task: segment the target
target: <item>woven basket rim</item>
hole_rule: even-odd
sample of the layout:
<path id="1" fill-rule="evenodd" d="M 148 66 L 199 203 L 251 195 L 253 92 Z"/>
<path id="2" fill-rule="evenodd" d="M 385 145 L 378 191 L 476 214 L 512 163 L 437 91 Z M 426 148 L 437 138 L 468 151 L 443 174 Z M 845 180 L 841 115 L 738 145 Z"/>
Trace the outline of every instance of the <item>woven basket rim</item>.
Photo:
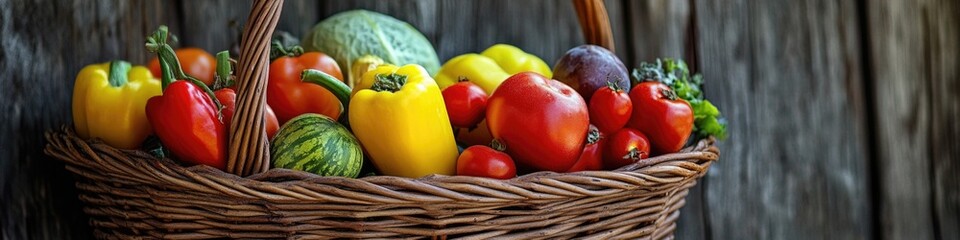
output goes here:
<path id="1" fill-rule="evenodd" d="M 263 173 L 242 177 L 205 165 L 185 166 L 170 158 L 157 158 L 143 151 L 116 149 L 96 139 L 84 140 L 78 137 L 70 127 L 64 126 L 58 130 L 50 130 L 45 134 L 48 142 L 45 152 L 50 155 L 76 167 L 94 168 L 99 165 L 108 165 L 113 168 L 124 168 L 121 172 L 130 176 L 113 176 L 118 178 L 129 177 L 136 178 L 147 177 L 169 179 L 169 183 L 190 189 L 188 181 L 207 183 L 205 187 L 222 188 L 223 193 L 237 197 L 255 199 L 294 200 L 298 194 L 289 191 L 300 188 L 333 187 L 345 191 L 373 193 L 390 197 L 398 192 L 420 192 L 422 198 L 406 200 L 428 202 L 471 201 L 483 201 L 484 190 L 494 189 L 504 191 L 488 195 L 517 195 L 512 199 L 545 199 L 558 198 L 571 192 L 586 195 L 600 194 L 611 191 L 622 191 L 645 187 L 656 187 L 664 183 L 672 183 L 702 176 L 713 161 L 719 160 L 719 151 L 712 137 L 701 140 L 677 153 L 660 155 L 611 171 L 587 171 L 568 173 L 536 172 L 505 180 L 466 176 L 431 175 L 419 178 L 409 178 L 393 176 L 369 176 L 360 178 L 326 177 L 300 171 L 275 168 Z M 553 197 L 538 190 L 544 183 L 565 190 Z M 464 184 L 482 186 L 489 189 L 462 192 L 453 190 Z M 617 179 L 635 179 L 640 175 L 646 182 L 629 181 L 620 183 Z M 512 197 L 499 196 L 505 201 Z M 331 192 L 339 192 L 335 189 L 326 189 Z M 278 196 L 265 196 L 261 193 Z M 71 156 L 69 152 L 78 152 Z M 589 192 L 590 188 L 597 192 Z"/>

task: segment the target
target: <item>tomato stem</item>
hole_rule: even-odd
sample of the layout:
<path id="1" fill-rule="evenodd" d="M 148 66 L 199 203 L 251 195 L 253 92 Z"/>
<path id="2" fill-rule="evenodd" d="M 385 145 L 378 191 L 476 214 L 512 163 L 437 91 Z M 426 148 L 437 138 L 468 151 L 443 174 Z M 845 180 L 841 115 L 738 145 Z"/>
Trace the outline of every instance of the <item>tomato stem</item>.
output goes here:
<path id="1" fill-rule="evenodd" d="M 274 40 L 271 45 L 270 57 L 271 61 L 281 57 L 297 57 L 303 54 L 305 50 L 301 46 L 297 45 L 290 46 L 285 48 L 280 40 Z"/>
<path id="2" fill-rule="evenodd" d="M 600 132 L 597 127 L 591 124 L 588 131 L 586 139 L 588 145 L 591 144 L 597 143 L 601 138 Z"/>
<path id="3" fill-rule="evenodd" d="M 642 154 L 644 154 L 644 152 L 643 152 L 638 149 L 634 147 L 630 149 L 627 154 L 622 157 L 622 159 L 626 160 L 630 160 L 634 162 L 635 162 L 641 159 Z"/>
<path id="4" fill-rule="evenodd" d="M 216 54 L 217 65 L 216 68 L 217 75 L 214 84 L 214 89 L 219 89 L 228 87 L 233 85 L 234 81 L 231 75 L 232 69 L 229 53 L 228 51 L 222 51 Z"/>
<path id="5" fill-rule="evenodd" d="M 666 98 L 672 101 L 675 100 L 679 99 L 679 98 L 675 91 L 668 89 L 661 89 L 661 94 Z"/>
<path id="6" fill-rule="evenodd" d="M 490 144 L 490 147 L 496 151 L 505 152 L 506 148 L 506 145 L 502 143 L 499 139 L 493 139 Z"/>

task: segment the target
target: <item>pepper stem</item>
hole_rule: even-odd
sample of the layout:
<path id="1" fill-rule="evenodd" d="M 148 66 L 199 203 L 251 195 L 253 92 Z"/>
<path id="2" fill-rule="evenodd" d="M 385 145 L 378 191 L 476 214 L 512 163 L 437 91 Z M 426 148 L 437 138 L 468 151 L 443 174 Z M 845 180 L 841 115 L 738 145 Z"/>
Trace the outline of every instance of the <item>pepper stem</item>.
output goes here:
<path id="1" fill-rule="evenodd" d="M 349 106 L 351 90 L 345 83 L 326 73 L 315 69 L 305 69 L 301 74 L 301 81 L 319 85 L 334 94 L 338 99 L 340 103 L 341 111 L 340 121 L 343 123 L 347 123 L 346 119 L 347 117 L 347 107 Z"/>
<path id="2" fill-rule="evenodd" d="M 128 82 L 128 73 L 132 65 L 128 62 L 120 60 L 110 62 L 108 83 L 113 87 L 120 87 L 124 85 Z"/>
<path id="3" fill-rule="evenodd" d="M 382 91 L 397 92 L 406 84 L 407 80 L 407 76 L 400 74 L 393 73 L 389 74 L 380 74 L 376 75 L 376 81 L 372 84 L 371 89 L 375 91 Z"/>
<path id="4" fill-rule="evenodd" d="M 155 33 L 147 37 L 146 47 L 149 52 L 157 54 L 162 67 L 167 64 L 168 71 L 166 72 L 172 73 L 174 79 L 183 79 L 189 81 L 202 89 L 206 92 L 217 108 L 218 118 L 222 118 L 222 112 L 223 106 L 209 87 L 201 81 L 184 73 L 175 52 L 168 43 L 169 32 L 167 26 L 161 25 Z M 164 78 L 164 89 L 174 80 Z"/>

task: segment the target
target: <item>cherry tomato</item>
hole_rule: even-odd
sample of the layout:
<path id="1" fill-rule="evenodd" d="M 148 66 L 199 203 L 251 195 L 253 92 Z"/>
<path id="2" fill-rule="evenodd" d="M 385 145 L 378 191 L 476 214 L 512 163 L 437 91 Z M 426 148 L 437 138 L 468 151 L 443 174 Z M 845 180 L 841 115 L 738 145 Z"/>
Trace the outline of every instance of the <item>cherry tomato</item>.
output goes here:
<path id="1" fill-rule="evenodd" d="M 603 148 L 605 140 L 605 136 L 600 132 L 596 126 L 590 125 L 587 136 L 586 142 L 583 151 L 580 156 L 578 161 L 568 170 L 565 172 L 589 171 L 602 170 L 603 166 L 602 155 L 603 157 Z M 594 99 L 596 99 L 596 95 L 594 95 Z"/>
<path id="2" fill-rule="evenodd" d="M 213 85 L 215 79 L 214 76 L 216 73 L 216 60 L 213 55 L 200 48 L 181 48 L 174 51 L 179 60 L 182 68 L 185 74 L 192 76 L 203 82 L 209 86 Z M 155 78 L 160 78 L 161 74 L 160 66 L 158 58 L 155 57 L 149 62 L 148 67 Z"/>
<path id="3" fill-rule="evenodd" d="M 516 167 L 514 162 L 508 154 L 483 145 L 477 145 L 466 148 L 457 160 L 457 175 L 484 177 L 500 179 L 508 179 L 516 176 Z"/>
<path id="4" fill-rule="evenodd" d="M 222 121 L 228 129 L 235 111 L 236 94 L 233 89 L 228 88 L 224 88 L 219 90 L 215 91 L 215 95 L 223 106 L 222 112 L 223 117 Z M 271 107 L 268 104 L 265 108 L 264 116 L 266 132 L 268 138 L 272 138 L 280 128 L 276 117 Z"/>
<path id="5" fill-rule="evenodd" d="M 680 98 L 665 84 L 658 82 L 642 82 L 634 87 L 629 94 L 634 107 L 631 117 L 627 124 L 628 127 L 634 128 L 644 133 L 651 141 L 653 153 L 658 154 L 672 153 L 680 150 L 686 143 L 692 131 L 694 124 L 694 117 L 692 108 L 687 102 Z"/>
<path id="6" fill-rule="evenodd" d="M 649 142 L 644 134 L 636 129 L 628 128 L 622 128 L 610 137 L 607 143 L 606 150 L 603 157 L 603 164 L 606 169 L 616 169 L 636 162 L 636 161 L 650 157 L 650 146 Z"/>
<path id="7" fill-rule="evenodd" d="M 602 132 L 606 134 L 611 134 L 624 127 L 631 116 L 633 106 L 628 94 L 612 82 L 608 82 L 608 86 L 600 88 L 593 94 L 589 104 L 590 122 L 595 125 Z"/>
<path id="8" fill-rule="evenodd" d="M 570 87 L 558 81 L 547 78 L 539 74 L 530 72 L 523 72 L 506 78 L 488 100 L 486 116 L 487 124 L 493 137 L 500 140 L 506 147 L 506 151 L 517 163 L 521 169 L 528 169 L 561 172 L 568 170 L 579 158 L 582 152 L 589 124 L 589 117 L 586 104 L 581 96 Z"/>
<path id="9" fill-rule="evenodd" d="M 445 88 L 442 92 L 445 104 L 452 126 L 460 128 L 474 128 L 484 117 L 488 97 L 484 90 L 475 84 L 468 81 L 462 81 Z"/>
<path id="10" fill-rule="evenodd" d="M 270 65 L 267 89 L 267 102 L 275 111 L 281 125 L 293 118 L 305 113 L 316 113 L 325 115 L 337 121 L 342 110 L 339 100 L 332 93 L 321 86 L 301 81 L 301 73 L 306 69 L 316 69 L 328 74 L 342 81 L 343 75 L 340 68 L 334 59 L 322 53 L 316 52 L 308 52 L 296 57 L 281 57 L 274 60 Z"/>

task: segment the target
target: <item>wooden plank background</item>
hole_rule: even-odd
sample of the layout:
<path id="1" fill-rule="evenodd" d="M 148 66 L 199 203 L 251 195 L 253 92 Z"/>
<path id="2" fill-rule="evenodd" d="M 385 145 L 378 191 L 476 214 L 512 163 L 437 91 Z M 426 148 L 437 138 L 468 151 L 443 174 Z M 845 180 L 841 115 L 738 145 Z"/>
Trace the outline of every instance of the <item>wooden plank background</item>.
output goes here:
<path id="1" fill-rule="evenodd" d="M 677 235 L 678 239 L 960 239 L 960 25 L 960 2 L 945 0 L 889 0 L 867 1 L 795 0 L 606 0 L 615 34 L 618 55 L 629 67 L 659 57 L 682 57 L 707 77 L 706 94 L 727 116 L 731 138 L 720 143 L 722 158 L 692 192 L 682 213 Z M 120 58 L 143 64 L 149 56 L 141 43 L 158 24 L 168 24 L 184 45 L 200 47 L 212 52 L 230 48 L 236 41 L 251 1 L 82 1 L 0 0 L 0 113 L 0 232 L 3 239 L 86 239 L 91 236 L 70 176 L 61 163 L 42 155 L 42 131 L 70 123 L 70 99 L 75 74 L 85 65 Z M 465 52 L 476 52 L 496 43 L 511 43 L 552 63 L 568 49 L 583 43 L 570 1 L 547 0 L 519 1 L 495 0 L 473 1 L 437 0 L 415 1 L 315 1 L 287 0 L 278 29 L 300 36 L 318 21 L 342 10 L 364 8 L 388 14 L 415 25 L 434 45 L 442 61 Z"/>

